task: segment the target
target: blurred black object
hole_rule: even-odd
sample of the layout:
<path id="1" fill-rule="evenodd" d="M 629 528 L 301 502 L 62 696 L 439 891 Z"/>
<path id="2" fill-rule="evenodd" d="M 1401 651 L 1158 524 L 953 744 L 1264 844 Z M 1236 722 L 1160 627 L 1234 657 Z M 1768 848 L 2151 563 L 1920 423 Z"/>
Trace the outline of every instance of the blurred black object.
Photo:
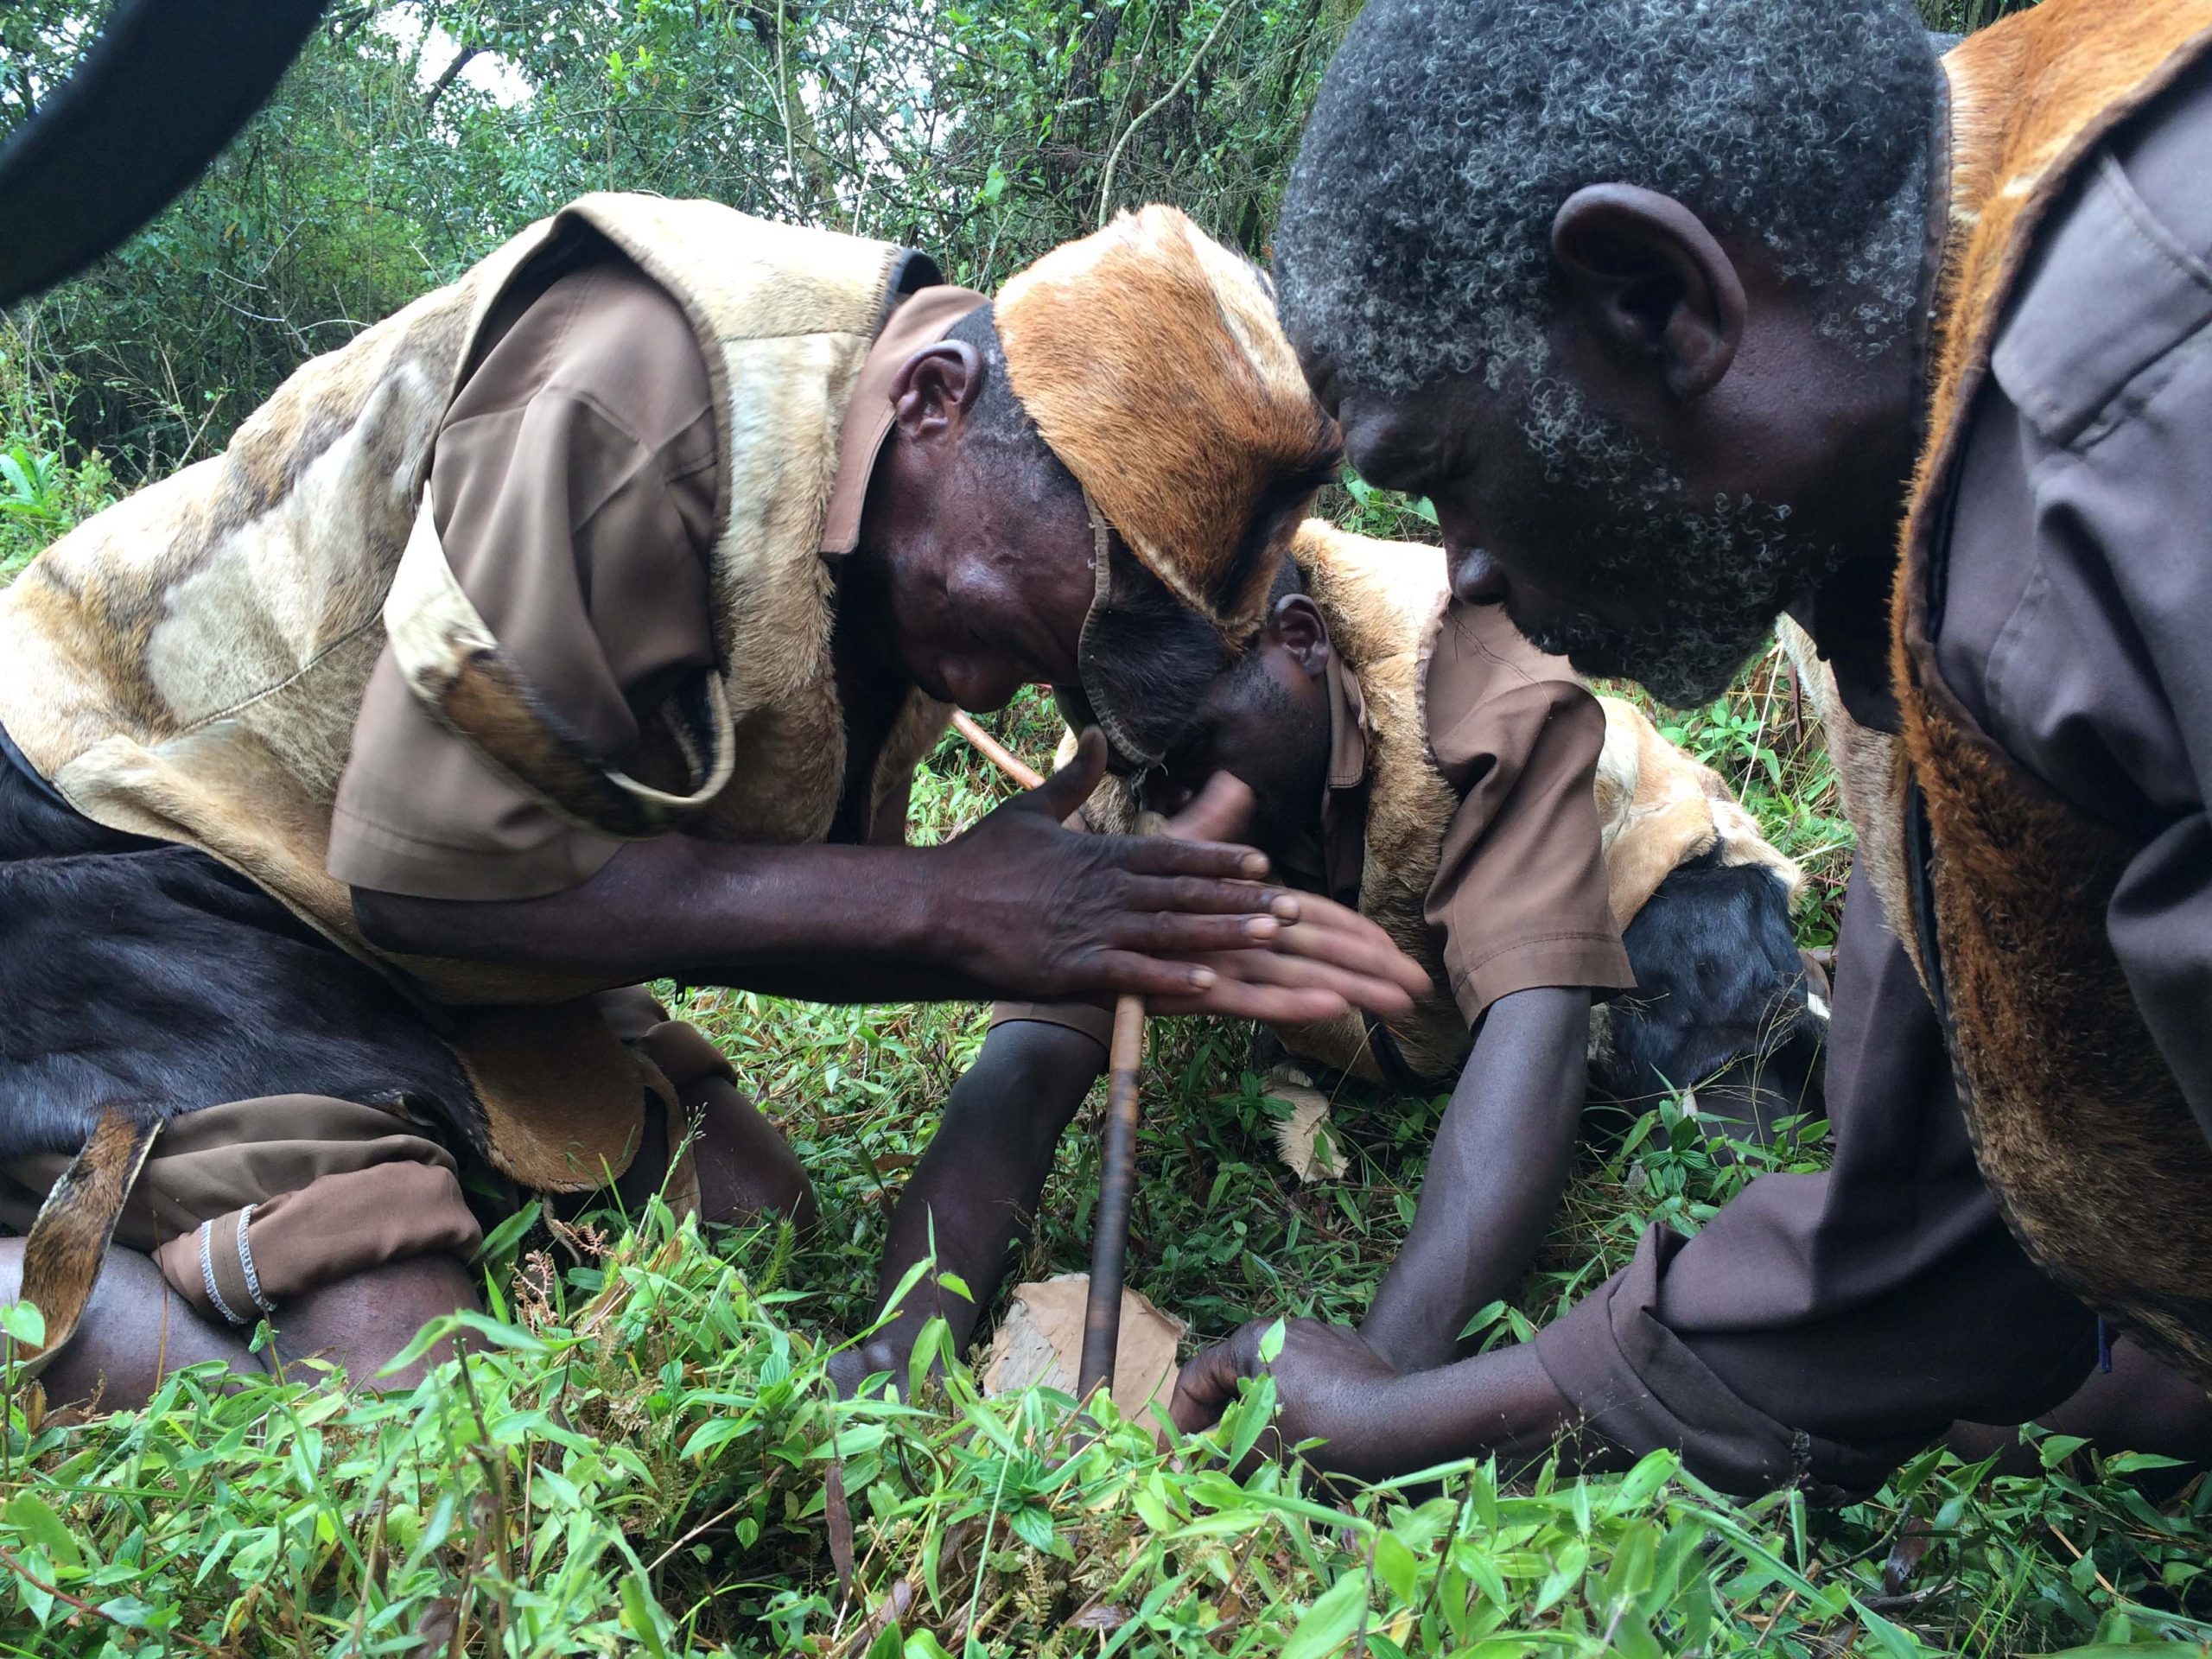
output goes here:
<path id="1" fill-rule="evenodd" d="M 72 275 L 123 241 L 187 187 L 262 105 L 299 51 L 324 7 L 324 0 L 120 0 L 71 78 L 0 149 L 0 306 L 12 303 Z"/>

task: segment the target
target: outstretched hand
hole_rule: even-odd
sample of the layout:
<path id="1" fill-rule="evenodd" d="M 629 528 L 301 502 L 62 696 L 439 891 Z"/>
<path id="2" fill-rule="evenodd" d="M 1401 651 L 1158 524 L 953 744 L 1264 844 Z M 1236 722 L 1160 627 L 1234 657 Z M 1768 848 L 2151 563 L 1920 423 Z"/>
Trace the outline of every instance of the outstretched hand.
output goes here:
<path id="1" fill-rule="evenodd" d="M 1271 912 L 1287 925 L 1263 949 L 1215 953 L 1198 959 L 1217 975 L 1212 986 L 1198 995 L 1156 998 L 1150 1011 L 1165 1015 L 1205 1014 L 1282 1024 L 1319 1022 L 1337 1017 L 1349 1007 L 1361 1007 L 1389 1020 L 1411 1013 L 1413 999 L 1430 988 L 1427 973 L 1404 954 L 1377 924 L 1348 907 L 1318 895 L 1287 893 Z M 1217 771 L 1197 797 L 1164 826 L 1163 835 L 1181 839 L 1218 840 L 1241 833 L 1254 805 L 1250 787 L 1230 772 Z"/>
<path id="2" fill-rule="evenodd" d="M 1219 1013 L 1274 1020 L 1325 1020 L 1357 1005 L 1389 1019 L 1405 1014 L 1427 977 L 1374 926 L 1340 907 L 1264 883 L 1268 862 L 1257 850 L 1214 837 L 1235 834 L 1249 810 L 1249 791 L 1236 779 L 1217 777 L 1160 836 L 1081 836 L 1061 827 L 1103 779 L 1106 749 L 1100 734 L 1084 733 L 1073 760 L 1037 788 L 1005 804 L 943 850 L 939 913 L 963 974 L 997 993 L 1053 1000 L 1131 993 L 1154 999 L 1162 1013 Z"/>

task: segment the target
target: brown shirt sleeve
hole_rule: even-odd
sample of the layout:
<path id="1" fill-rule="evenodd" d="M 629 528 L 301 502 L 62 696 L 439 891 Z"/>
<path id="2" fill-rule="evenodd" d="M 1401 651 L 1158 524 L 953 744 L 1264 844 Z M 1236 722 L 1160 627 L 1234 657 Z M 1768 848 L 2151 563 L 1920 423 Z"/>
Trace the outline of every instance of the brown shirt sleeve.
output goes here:
<path id="1" fill-rule="evenodd" d="M 683 677 L 714 664 L 706 572 L 718 474 L 716 429 L 705 364 L 690 324 L 675 300 L 611 251 L 561 276 L 521 308 L 470 375 L 437 435 L 429 483 L 434 519 L 455 579 L 538 692 L 615 767 L 634 765 L 643 725 Z M 590 878 L 620 844 L 572 827 L 433 719 L 409 693 L 388 651 L 372 672 L 338 793 L 327 868 L 352 886 L 427 898 L 520 899 L 565 890 Z"/>
<path id="2" fill-rule="evenodd" d="M 1610 907 L 1592 787 L 1604 735 L 1603 710 L 1581 685 L 1511 633 L 1499 612 L 1453 605 L 1444 616 L 1426 682 L 1432 753 L 1461 801 L 1444 838 L 1426 907 L 1427 920 L 1445 936 L 1445 960 L 1459 1007 L 1471 1026 L 1501 996 L 1541 986 L 1625 989 L 1635 983 Z"/>

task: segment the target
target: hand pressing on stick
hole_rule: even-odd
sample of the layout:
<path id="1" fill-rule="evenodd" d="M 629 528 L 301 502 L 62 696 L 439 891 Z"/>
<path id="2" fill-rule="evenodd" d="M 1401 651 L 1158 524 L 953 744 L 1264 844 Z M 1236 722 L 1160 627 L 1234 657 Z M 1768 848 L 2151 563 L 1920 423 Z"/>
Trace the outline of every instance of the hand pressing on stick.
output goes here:
<path id="1" fill-rule="evenodd" d="M 1204 988 L 1160 987 L 1148 993 L 1148 1011 L 1170 1015 L 1198 1013 L 1291 1024 L 1331 1019 L 1351 1006 L 1391 1019 L 1412 1007 L 1409 999 L 1430 988 L 1425 974 L 1368 918 L 1319 896 L 1268 889 L 1267 912 L 1284 927 L 1251 936 L 1268 948 L 1209 951 L 1190 957 L 1190 965 L 1211 976 Z M 1228 772 L 1215 772 L 1202 791 L 1172 818 L 1155 822 L 1149 834 L 1202 847 L 1232 845 L 1252 816 L 1252 789 Z M 1058 803 L 1060 787 L 1083 787 L 1068 812 L 1090 798 L 1103 772 L 1090 771 L 1090 747 L 1103 740 L 1088 731 L 1071 761 L 1028 798 Z M 1017 783 L 1030 786 L 1038 773 L 964 715 L 955 725 L 983 757 Z M 1094 765 L 1103 768 L 1103 749 Z"/>

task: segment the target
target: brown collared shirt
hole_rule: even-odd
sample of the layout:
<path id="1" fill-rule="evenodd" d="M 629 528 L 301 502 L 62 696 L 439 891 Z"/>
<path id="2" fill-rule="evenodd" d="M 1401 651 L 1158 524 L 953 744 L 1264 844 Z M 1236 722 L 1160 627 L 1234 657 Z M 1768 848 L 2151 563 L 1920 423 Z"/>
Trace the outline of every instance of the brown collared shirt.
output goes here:
<path id="1" fill-rule="evenodd" d="M 715 666 L 707 581 L 721 455 L 707 368 L 694 330 L 676 300 L 619 254 L 602 245 L 544 279 L 514 288 L 486 325 L 476 359 L 434 442 L 429 487 L 435 524 L 455 578 L 541 696 L 617 769 L 637 764 L 642 729 L 681 679 Z M 387 649 L 368 685 L 335 804 L 327 868 L 348 885 L 417 897 L 480 899 L 531 898 L 569 889 L 593 876 L 620 843 L 570 825 L 436 721 L 408 691 Z M 840 461 L 823 538 L 827 557 L 853 550 L 874 462 L 891 425 L 890 384 L 906 358 L 985 301 L 965 289 L 925 287 L 894 310 L 863 363 L 840 440 Z"/>
<path id="2" fill-rule="evenodd" d="M 1444 837 L 1425 908 L 1429 925 L 1441 932 L 1452 992 L 1471 1027 L 1497 1000 L 1517 991 L 1548 987 L 1584 987 L 1602 992 L 1631 988 L 1635 982 L 1610 905 L 1592 785 L 1605 734 L 1604 711 L 1563 658 L 1544 656 L 1520 636 L 1499 606 L 1470 606 L 1454 599 L 1441 618 L 1427 671 L 1424 699 L 1431 755 L 1460 801 Z"/>

